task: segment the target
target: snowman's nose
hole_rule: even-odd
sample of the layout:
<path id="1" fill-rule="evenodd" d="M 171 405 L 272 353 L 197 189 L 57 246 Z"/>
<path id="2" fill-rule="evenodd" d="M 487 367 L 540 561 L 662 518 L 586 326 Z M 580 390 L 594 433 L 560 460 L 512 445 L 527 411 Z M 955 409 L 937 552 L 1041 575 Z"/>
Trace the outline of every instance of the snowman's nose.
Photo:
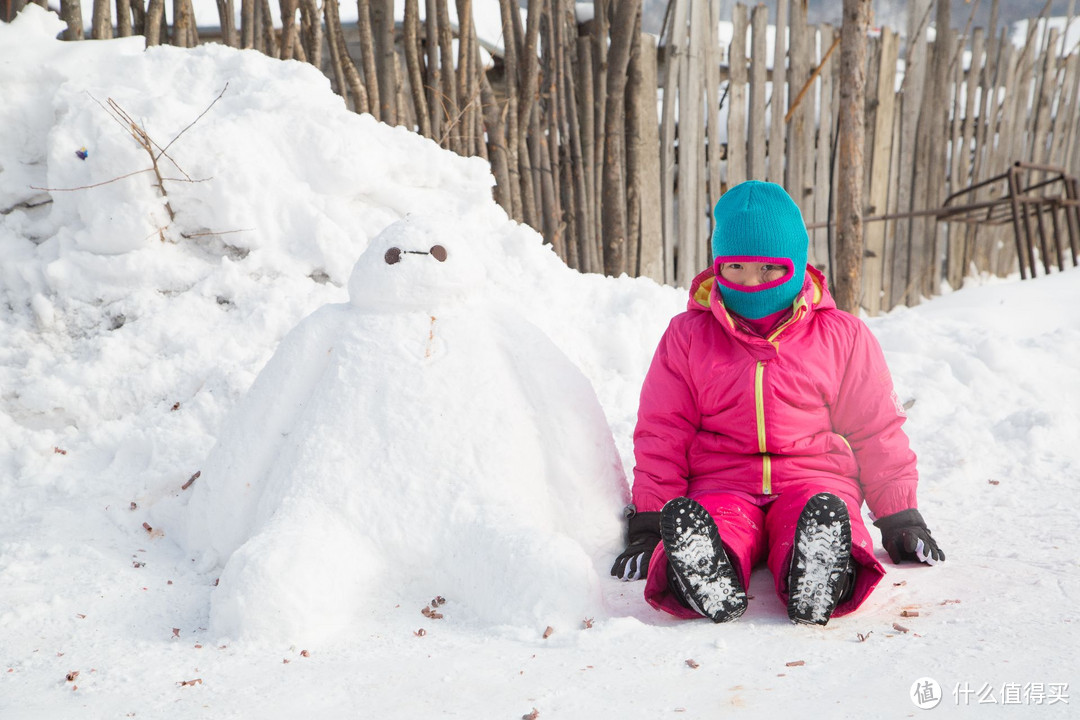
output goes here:
<path id="1" fill-rule="evenodd" d="M 392 247 L 387 250 L 384 256 L 385 262 L 390 265 L 400 262 L 402 254 L 425 254 L 429 255 L 439 262 L 444 262 L 448 255 L 445 247 L 438 245 L 434 245 L 427 251 L 417 251 L 403 250 L 396 247 Z"/>

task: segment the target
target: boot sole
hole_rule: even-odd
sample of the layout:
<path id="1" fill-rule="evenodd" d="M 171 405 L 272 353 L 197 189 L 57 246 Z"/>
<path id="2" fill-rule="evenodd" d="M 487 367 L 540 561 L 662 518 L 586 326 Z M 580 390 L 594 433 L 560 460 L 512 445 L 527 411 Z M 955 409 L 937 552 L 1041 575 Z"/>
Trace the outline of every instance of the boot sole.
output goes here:
<path id="1" fill-rule="evenodd" d="M 746 595 L 741 582 L 723 547 L 716 524 L 706 510 L 697 502 L 688 498 L 676 498 L 665 505 L 661 512 L 660 530 L 669 565 L 682 586 L 684 595 L 694 609 L 718 623 L 734 620 L 745 612 L 747 604 Z"/>
<path id="2" fill-rule="evenodd" d="M 839 585 L 849 566 L 851 551 L 851 539 L 850 520 L 846 504 L 837 496 L 827 493 L 821 493 L 810 498 L 800 516 L 796 530 L 788 586 L 788 615 L 793 622 L 802 624 L 826 625 L 838 603 Z"/>

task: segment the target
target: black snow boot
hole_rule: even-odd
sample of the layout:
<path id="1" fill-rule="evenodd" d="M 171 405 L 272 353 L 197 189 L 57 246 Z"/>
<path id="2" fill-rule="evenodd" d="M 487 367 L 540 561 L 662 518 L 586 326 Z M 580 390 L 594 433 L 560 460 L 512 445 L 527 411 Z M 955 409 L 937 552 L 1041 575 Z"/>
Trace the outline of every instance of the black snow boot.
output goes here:
<path id="1" fill-rule="evenodd" d="M 747 598 L 741 582 L 723 547 L 716 525 L 709 513 L 697 502 L 681 496 L 668 502 L 661 511 L 660 529 L 669 568 L 668 575 L 672 588 L 688 607 L 718 623 L 736 619 L 744 613 L 747 605 Z"/>
<path id="2" fill-rule="evenodd" d="M 849 598 L 854 586 L 854 578 L 851 569 L 851 536 L 850 521 L 846 504 L 838 497 L 829 493 L 819 493 L 808 500 L 800 516 L 796 530 L 788 582 L 788 616 L 795 623 L 826 625 L 845 593 Z"/>

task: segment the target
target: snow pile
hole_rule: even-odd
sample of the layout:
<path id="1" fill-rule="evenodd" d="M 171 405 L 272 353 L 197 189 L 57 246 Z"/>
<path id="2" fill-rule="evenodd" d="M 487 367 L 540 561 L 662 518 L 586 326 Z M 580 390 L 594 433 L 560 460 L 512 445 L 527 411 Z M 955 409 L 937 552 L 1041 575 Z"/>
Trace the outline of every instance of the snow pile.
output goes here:
<path id="1" fill-rule="evenodd" d="M 288 334 L 226 426 L 199 479 L 189 506 L 191 547 L 209 546 L 211 558 L 228 561 L 212 600 L 210 631 L 226 637 L 320 641 L 357 629 L 355 620 L 364 608 L 392 605 L 403 597 L 451 595 L 458 620 L 500 624 L 571 623 L 603 613 L 599 575 L 622 546 L 620 509 L 628 500 L 626 481 L 602 410 L 586 378 L 539 330 L 513 313 L 493 310 L 483 291 L 485 272 L 498 266 L 499 246 L 475 242 L 446 217 L 410 217 L 381 232 L 358 261 L 350 282 L 351 303 L 324 305 Z"/>

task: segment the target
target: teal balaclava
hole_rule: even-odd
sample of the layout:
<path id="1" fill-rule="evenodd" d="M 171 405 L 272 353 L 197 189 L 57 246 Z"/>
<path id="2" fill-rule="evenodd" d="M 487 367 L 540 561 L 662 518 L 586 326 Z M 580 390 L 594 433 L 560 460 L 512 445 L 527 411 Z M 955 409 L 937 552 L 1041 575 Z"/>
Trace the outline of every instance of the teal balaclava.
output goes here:
<path id="1" fill-rule="evenodd" d="M 725 305 L 730 311 L 749 319 L 759 319 L 790 307 L 803 288 L 808 252 L 808 234 L 799 208 L 779 184 L 757 181 L 747 181 L 732 188 L 721 197 L 714 207 L 715 226 L 712 237 L 712 248 L 719 292 Z M 788 270 L 781 279 L 766 284 L 750 287 L 732 284 L 720 277 L 719 268 L 723 262 L 759 262 L 785 265 Z"/>

